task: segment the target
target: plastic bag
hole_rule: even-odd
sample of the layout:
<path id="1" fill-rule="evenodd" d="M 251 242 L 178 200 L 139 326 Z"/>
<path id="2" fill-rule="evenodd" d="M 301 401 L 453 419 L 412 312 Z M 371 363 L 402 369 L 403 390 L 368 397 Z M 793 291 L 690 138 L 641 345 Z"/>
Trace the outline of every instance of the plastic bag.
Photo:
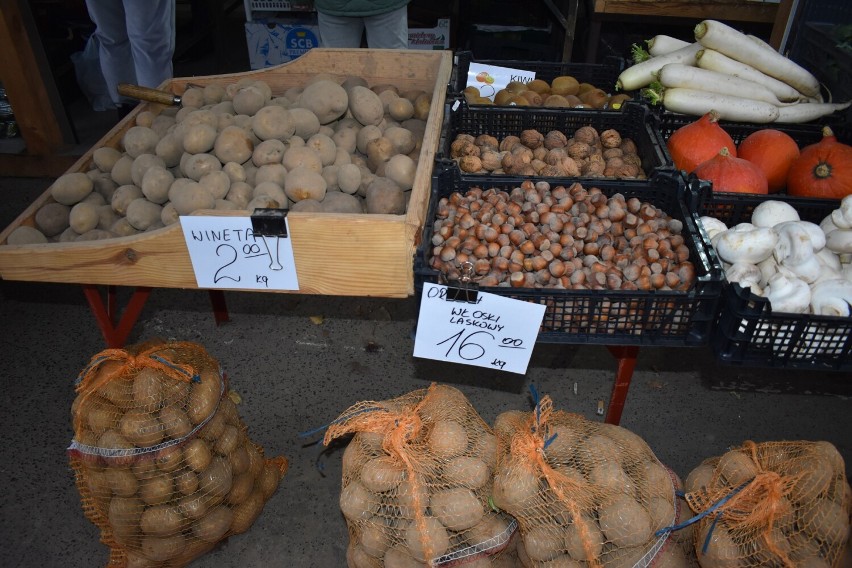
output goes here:
<path id="1" fill-rule="evenodd" d="M 488 504 L 497 442 L 491 429 L 480 417 L 463 394 L 452 387 L 435 384 L 392 400 L 360 402 L 349 408 L 326 432 L 324 444 L 349 433 L 355 433 L 343 454 L 343 474 L 340 504 L 351 535 L 346 560 L 351 568 L 391 566 L 502 566 L 513 553 L 516 523 L 509 516 L 492 509 Z"/>
<path id="2" fill-rule="evenodd" d="M 263 449 L 251 441 L 226 388 L 224 376 L 216 360 L 196 343 L 157 343 L 123 349 L 109 349 L 97 354 L 80 374 L 72 414 L 75 437 L 68 451 L 85 514 L 101 531 L 101 539 L 110 549 L 109 566 L 182 567 L 231 535 L 245 532 L 260 514 L 288 467 L 286 458 L 265 459 Z"/>

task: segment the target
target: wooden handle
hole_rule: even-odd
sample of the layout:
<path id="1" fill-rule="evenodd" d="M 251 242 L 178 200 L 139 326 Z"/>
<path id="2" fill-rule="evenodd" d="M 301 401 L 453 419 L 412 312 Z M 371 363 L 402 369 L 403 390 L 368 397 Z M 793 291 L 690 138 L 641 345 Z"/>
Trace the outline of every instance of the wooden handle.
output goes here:
<path id="1" fill-rule="evenodd" d="M 171 93 L 141 86 L 121 83 L 117 86 L 117 90 L 120 95 L 144 101 L 162 104 L 169 106 L 180 105 L 180 97 Z"/>

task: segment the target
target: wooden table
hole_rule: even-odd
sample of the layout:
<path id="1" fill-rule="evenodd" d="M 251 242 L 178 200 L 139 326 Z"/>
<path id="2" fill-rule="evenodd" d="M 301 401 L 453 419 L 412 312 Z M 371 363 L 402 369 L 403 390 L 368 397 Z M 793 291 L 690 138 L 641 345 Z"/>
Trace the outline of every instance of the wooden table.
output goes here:
<path id="1" fill-rule="evenodd" d="M 602 21 L 627 20 L 638 18 L 652 18 L 660 23 L 667 23 L 678 20 L 691 20 L 697 22 L 706 19 L 715 19 L 730 22 L 746 22 L 772 25 L 770 42 L 776 49 L 780 46 L 786 24 L 794 0 L 782 0 L 778 3 L 743 0 L 593 0 L 593 12 L 590 20 L 586 59 L 590 63 L 595 63 Z"/>

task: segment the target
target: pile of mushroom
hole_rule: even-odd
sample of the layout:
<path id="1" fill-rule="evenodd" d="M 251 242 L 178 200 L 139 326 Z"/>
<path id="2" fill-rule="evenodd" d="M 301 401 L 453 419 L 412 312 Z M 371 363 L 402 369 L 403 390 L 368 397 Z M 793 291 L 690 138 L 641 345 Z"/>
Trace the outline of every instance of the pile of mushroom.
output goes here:
<path id="1" fill-rule="evenodd" d="M 701 221 L 718 255 L 723 262 L 727 280 L 734 282 L 769 301 L 773 311 L 788 313 L 809 313 L 817 315 L 849 317 L 852 312 L 852 195 L 844 198 L 838 207 L 818 225 L 801 220 L 795 208 L 783 201 L 768 200 L 761 203 L 752 211 L 751 223 L 741 223 L 730 228 L 716 218 L 704 216 Z"/>

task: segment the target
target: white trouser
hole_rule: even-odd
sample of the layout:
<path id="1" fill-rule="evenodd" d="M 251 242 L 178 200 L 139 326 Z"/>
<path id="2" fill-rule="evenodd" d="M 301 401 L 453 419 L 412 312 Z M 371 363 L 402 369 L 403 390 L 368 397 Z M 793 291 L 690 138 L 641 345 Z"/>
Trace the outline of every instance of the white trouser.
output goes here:
<path id="1" fill-rule="evenodd" d="M 122 102 L 115 87 L 120 83 L 129 83 L 149 87 L 156 87 L 173 76 L 172 58 L 175 50 L 175 12 L 176 0 L 86 0 L 89 15 L 96 26 L 95 32 L 100 44 L 99 56 L 101 68 L 112 100 L 118 105 Z"/>
<path id="2" fill-rule="evenodd" d="M 408 34 L 407 5 L 395 10 L 381 15 L 362 17 L 348 17 L 331 15 L 318 12 L 318 24 L 320 35 L 320 43 L 322 47 L 331 48 L 357 48 L 361 46 L 361 38 L 366 29 L 367 47 L 375 49 L 408 49 Z"/>

